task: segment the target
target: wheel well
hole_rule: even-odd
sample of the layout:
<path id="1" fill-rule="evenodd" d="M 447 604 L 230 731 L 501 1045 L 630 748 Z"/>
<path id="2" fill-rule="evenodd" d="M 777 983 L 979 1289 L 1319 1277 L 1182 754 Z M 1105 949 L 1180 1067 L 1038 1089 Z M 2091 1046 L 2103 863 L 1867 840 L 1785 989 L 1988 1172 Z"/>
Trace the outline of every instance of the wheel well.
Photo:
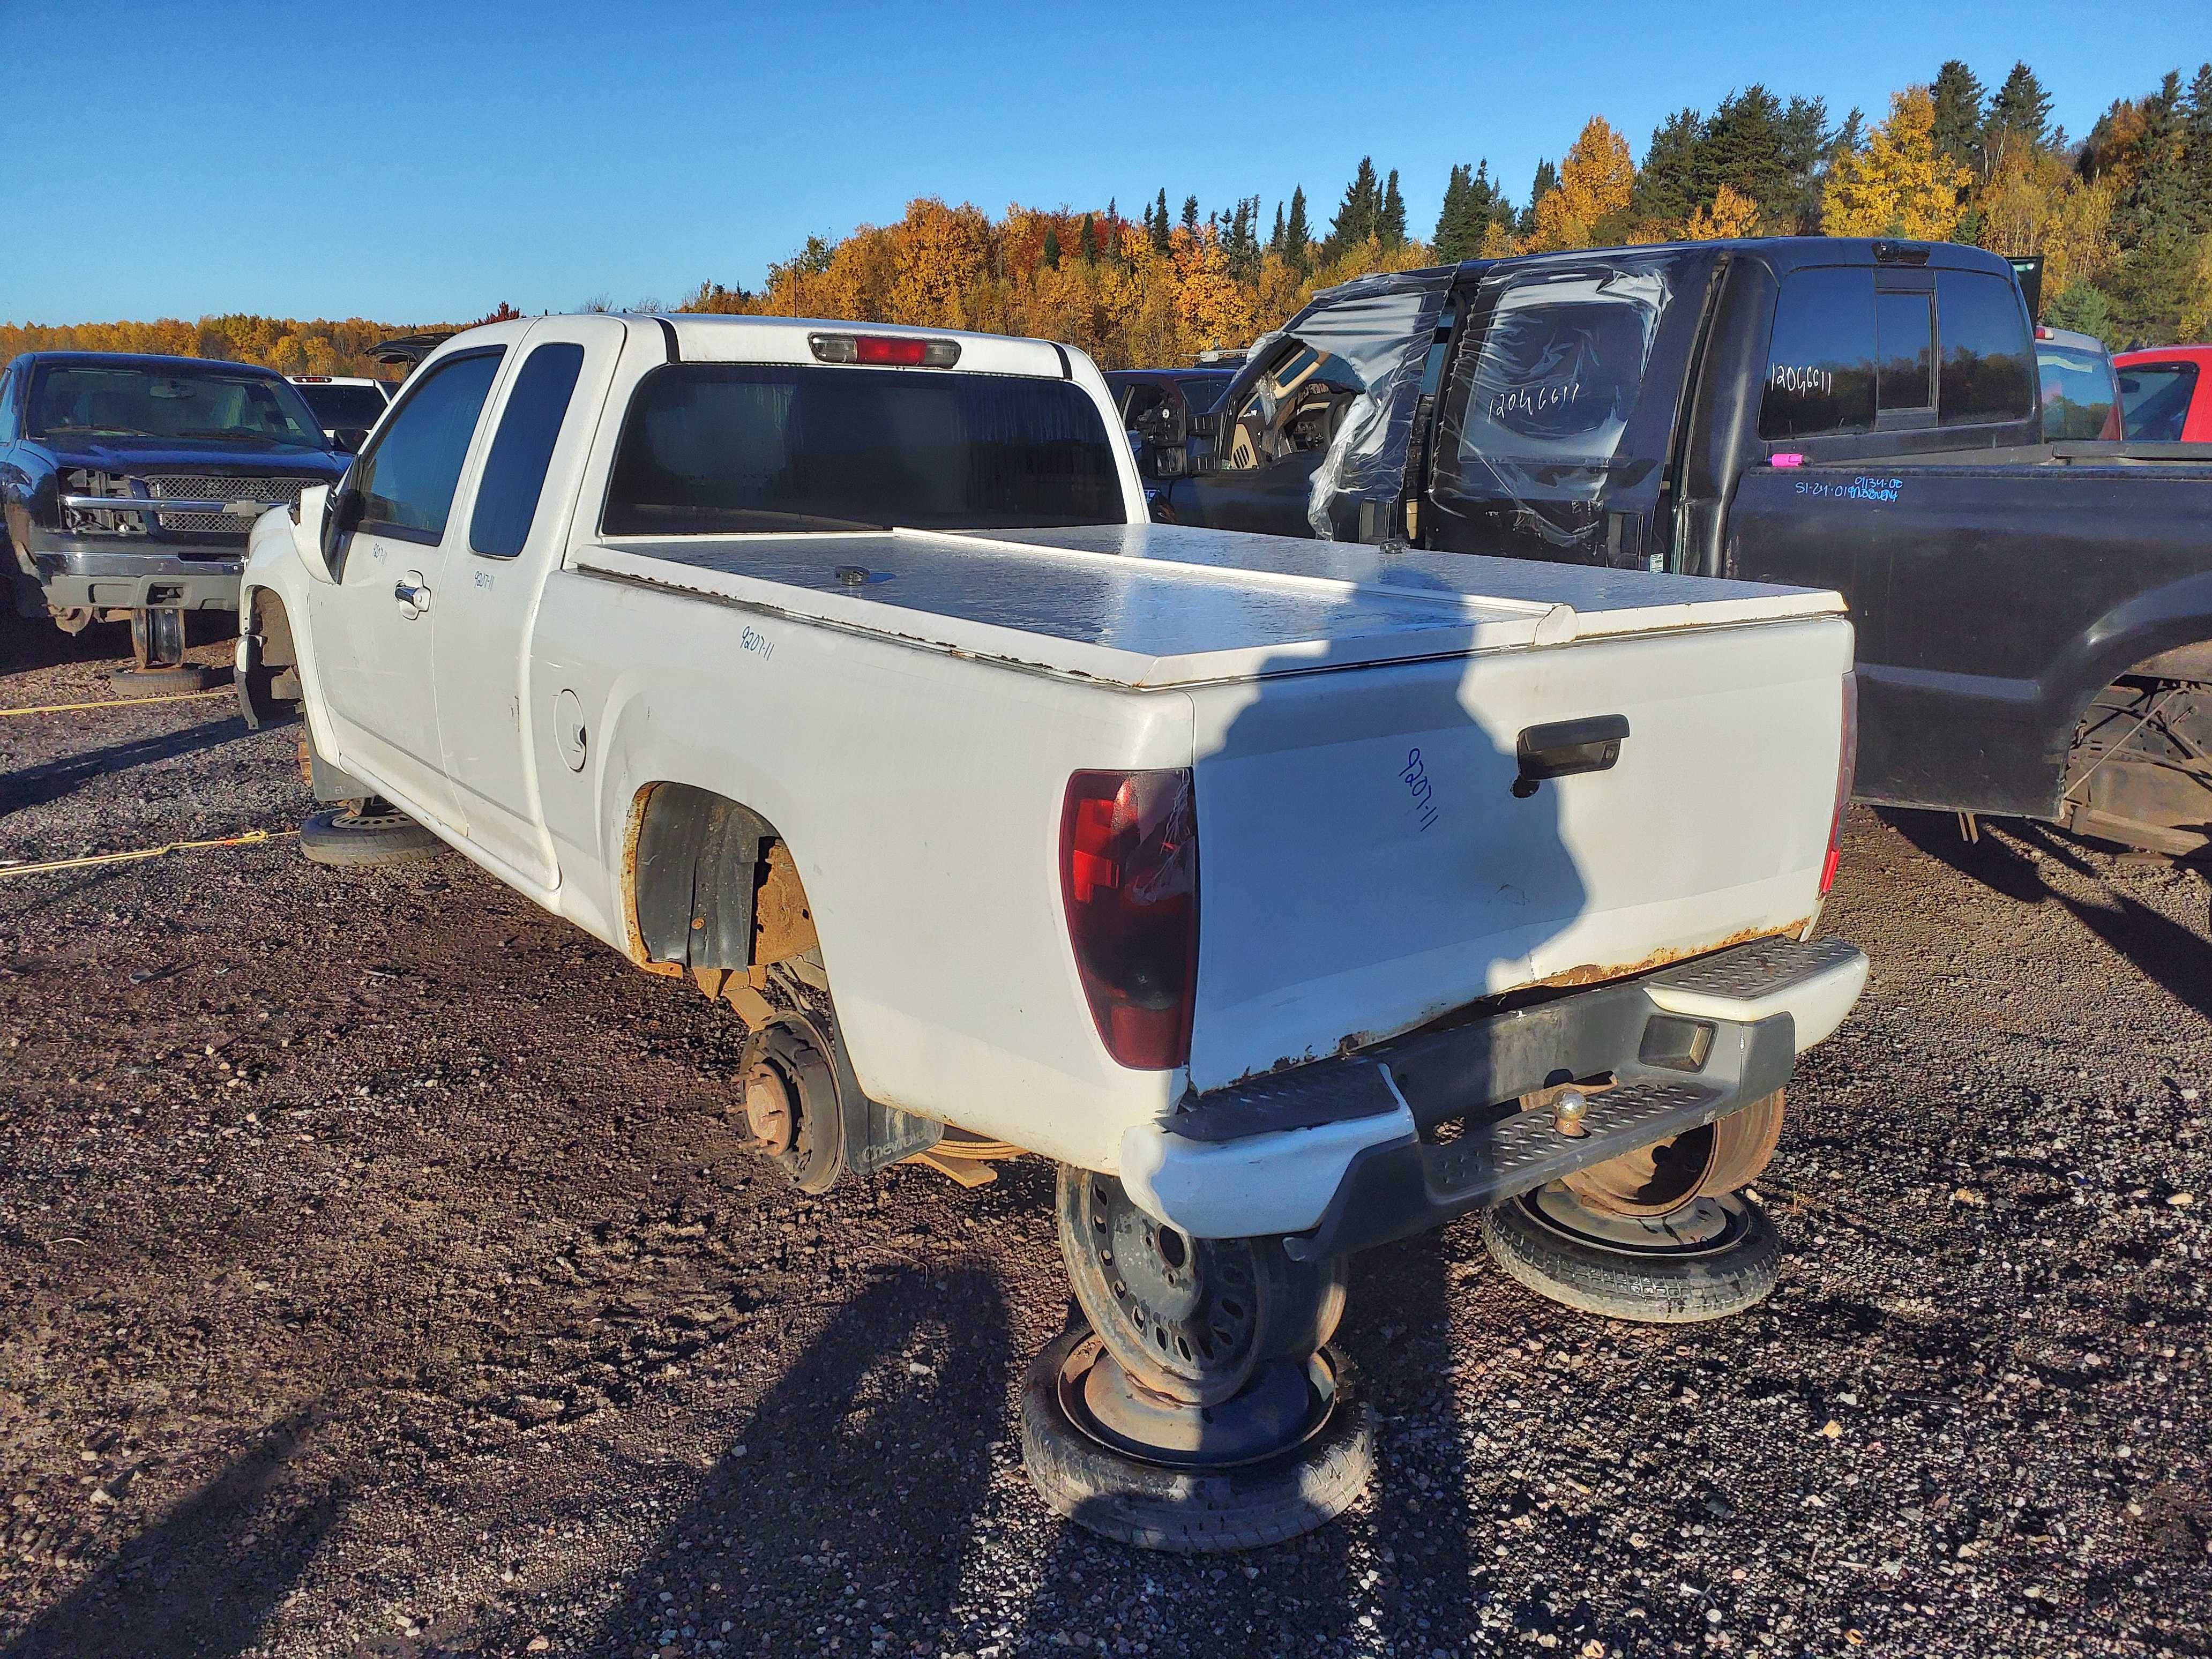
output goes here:
<path id="1" fill-rule="evenodd" d="M 2168 648 L 2135 665 L 2093 693 L 2077 716 L 2063 762 L 2057 818 L 2074 830 L 2176 856 L 2194 856 L 2212 836 L 2212 777 L 2208 777 L 2206 757 L 2212 750 L 2212 641 Z"/>
<path id="2" fill-rule="evenodd" d="M 252 615 L 246 619 L 246 630 L 255 637 L 258 660 L 270 668 L 296 666 L 298 657 L 288 612 L 280 596 L 266 588 L 253 590 Z"/>
<path id="3" fill-rule="evenodd" d="M 649 786 L 634 799 L 626 871 L 633 934 L 642 964 L 664 971 L 763 973 L 770 965 L 816 950 L 817 939 L 810 905 L 789 848 L 773 825 L 744 805 L 692 785 L 663 782 Z"/>

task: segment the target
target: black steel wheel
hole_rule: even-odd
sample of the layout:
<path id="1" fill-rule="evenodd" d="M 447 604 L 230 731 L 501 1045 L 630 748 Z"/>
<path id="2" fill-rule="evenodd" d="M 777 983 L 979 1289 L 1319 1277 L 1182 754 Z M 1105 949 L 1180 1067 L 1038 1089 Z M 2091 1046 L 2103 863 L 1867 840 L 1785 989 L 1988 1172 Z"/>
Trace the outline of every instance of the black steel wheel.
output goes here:
<path id="1" fill-rule="evenodd" d="M 1140 1455 L 1100 1430 L 1085 1407 L 1086 1382 L 1095 1368 L 1115 1363 L 1091 1332 L 1073 1330 L 1052 1343 L 1033 1361 L 1025 1376 L 1020 1416 L 1024 1468 L 1034 1486 L 1052 1509 L 1093 1533 L 1140 1547 L 1187 1554 L 1233 1552 L 1262 1547 L 1311 1532 L 1355 1503 L 1373 1474 L 1374 1420 L 1356 1373 L 1342 1354 L 1326 1347 L 1309 1356 L 1301 1370 L 1310 1392 L 1307 1419 L 1280 1450 L 1227 1464 L 1187 1455 Z"/>
<path id="2" fill-rule="evenodd" d="M 1059 1171 L 1057 1210 L 1063 1255 L 1077 1301 L 1105 1346 L 1133 1378 L 1153 1392 L 1180 1401 L 1212 1406 L 1239 1392 L 1268 1361 L 1310 1355 L 1333 1334 L 1343 1309 L 1347 1263 L 1342 1256 L 1310 1263 L 1292 1261 L 1276 1237 L 1196 1240 L 1160 1223 L 1134 1205 L 1117 1177 L 1062 1165 Z"/>
<path id="3" fill-rule="evenodd" d="M 302 824 L 300 835 L 301 849 L 308 860 L 335 867 L 362 867 L 401 864 L 423 860 L 444 849 L 444 843 L 432 832 L 380 799 L 373 798 L 313 815 Z"/>
<path id="4" fill-rule="evenodd" d="M 1692 1322 L 1740 1313 L 1764 1300 L 1775 1287 L 1781 1254 L 1780 1237 L 1760 1206 L 1743 1193 L 1698 1198 L 1668 1216 L 1645 1217 L 1604 1213 L 1583 1205 L 1564 1184 L 1556 1182 L 1486 1212 L 1482 1223 L 1484 1243 L 1492 1258 L 1511 1278 L 1538 1294 L 1580 1311 L 1641 1322 Z"/>

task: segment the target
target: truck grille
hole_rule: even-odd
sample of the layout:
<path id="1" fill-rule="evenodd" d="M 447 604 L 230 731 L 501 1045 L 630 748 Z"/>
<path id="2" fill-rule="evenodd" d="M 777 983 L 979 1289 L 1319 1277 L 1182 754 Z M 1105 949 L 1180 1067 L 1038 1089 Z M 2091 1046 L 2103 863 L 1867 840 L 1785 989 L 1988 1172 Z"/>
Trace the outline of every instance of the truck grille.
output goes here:
<path id="1" fill-rule="evenodd" d="M 155 498 L 170 497 L 204 500 L 254 501 L 270 505 L 296 507 L 303 487 L 311 481 L 297 478 L 210 475 L 142 474 L 149 492 Z M 157 514 L 159 527 L 172 532 L 245 534 L 252 520 L 227 514 L 201 513 Z"/>

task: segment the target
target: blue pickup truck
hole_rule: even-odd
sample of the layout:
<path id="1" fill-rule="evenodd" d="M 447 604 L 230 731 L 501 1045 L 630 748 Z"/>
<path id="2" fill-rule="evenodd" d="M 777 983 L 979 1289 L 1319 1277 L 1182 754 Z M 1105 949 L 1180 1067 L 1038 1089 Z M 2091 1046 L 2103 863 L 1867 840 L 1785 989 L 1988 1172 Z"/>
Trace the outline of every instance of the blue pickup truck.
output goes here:
<path id="1" fill-rule="evenodd" d="M 346 466 L 297 390 L 275 372 L 250 365 L 198 359 L 86 352 L 40 352 L 16 356 L 0 374 L 0 559 L 18 618 L 49 618 L 71 634 L 98 620 L 130 620 L 135 666 L 143 673 L 181 665 L 187 611 L 235 611 L 248 528 L 269 506 L 296 506 L 302 488 L 337 481 Z"/>

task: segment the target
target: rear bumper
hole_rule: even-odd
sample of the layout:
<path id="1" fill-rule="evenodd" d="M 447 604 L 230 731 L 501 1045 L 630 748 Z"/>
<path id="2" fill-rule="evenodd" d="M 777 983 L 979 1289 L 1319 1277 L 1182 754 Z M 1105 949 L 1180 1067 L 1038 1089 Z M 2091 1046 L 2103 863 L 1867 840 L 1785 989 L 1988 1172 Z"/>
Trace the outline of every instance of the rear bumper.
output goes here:
<path id="1" fill-rule="evenodd" d="M 1140 1207 L 1195 1237 L 1288 1235 L 1292 1255 L 1312 1258 L 1356 1250 L 1427 1230 L 1589 1166 L 1723 1117 L 1785 1085 L 1798 1054 L 1829 1036 L 1856 1000 L 1868 975 L 1865 955 L 1844 942 L 1766 939 L 1507 1012 L 1429 1029 L 1358 1054 L 1298 1067 L 1210 1094 L 1168 1120 L 1129 1129 L 1121 1141 L 1121 1179 Z M 1557 1081 L 1613 1073 L 1620 1085 L 1591 1097 L 1583 1135 L 1559 1134 L 1548 1115 L 1517 1111 L 1517 1097 Z M 1455 1121 L 1457 1137 L 1440 1142 L 1427 1133 Z"/>

